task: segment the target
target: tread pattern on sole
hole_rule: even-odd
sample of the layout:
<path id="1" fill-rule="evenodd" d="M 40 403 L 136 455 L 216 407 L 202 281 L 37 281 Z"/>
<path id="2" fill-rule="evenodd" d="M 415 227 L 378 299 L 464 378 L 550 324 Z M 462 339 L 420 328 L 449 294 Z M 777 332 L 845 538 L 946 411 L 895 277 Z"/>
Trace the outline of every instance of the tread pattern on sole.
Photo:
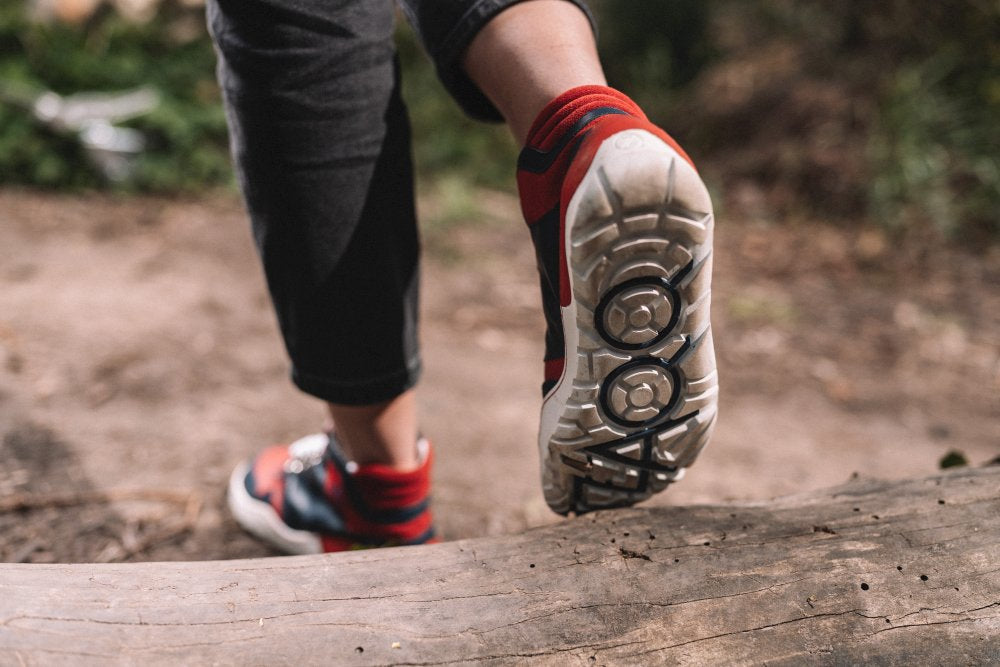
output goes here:
<path id="1" fill-rule="evenodd" d="M 577 332 L 575 376 L 562 379 L 572 384 L 552 434 L 542 448 L 549 457 L 543 469 L 543 486 L 548 503 L 557 511 L 576 512 L 634 504 L 660 491 L 683 475 L 709 438 L 716 417 L 718 386 L 709 316 L 713 220 L 708 194 L 694 169 L 662 142 L 642 130 L 627 130 L 607 140 L 615 143 L 604 157 L 600 152 L 576 192 L 568 221 L 569 259 Z"/>

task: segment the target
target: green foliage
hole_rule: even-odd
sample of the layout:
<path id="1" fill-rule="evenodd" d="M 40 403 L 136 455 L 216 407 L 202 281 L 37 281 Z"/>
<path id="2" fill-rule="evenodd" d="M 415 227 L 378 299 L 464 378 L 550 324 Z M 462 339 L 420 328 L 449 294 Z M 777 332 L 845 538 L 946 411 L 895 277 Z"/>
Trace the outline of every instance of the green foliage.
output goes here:
<path id="1" fill-rule="evenodd" d="M 152 113 L 126 123 L 144 132 L 150 144 L 138 162 L 135 174 L 123 187 L 163 192 L 195 190 L 232 181 L 224 116 L 214 78 L 215 56 L 207 36 L 202 12 L 168 4 L 148 25 L 130 24 L 111 11 L 101 11 L 83 26 L 70 26 L 56 22 L 44 25 L 27 21 L 23 3 L 6 0 L 0 8 L 0 81 L 24 94 L 52 90 L 63 95 L 81 92 L 112 92 L 150 85 L 161 94 L 161 105 Z M 7 105 L 0 106 L 0 164 L 4 181 L 52 187 L 101 186 L 101 174 L 89 164 L 80 146 L 71 136 L 57 134 L 31 119 L 24 111 Z"/>
<path id="2" fill-rule="evenodd" d="M 905 41 L 900 35 L 902 61 L 883 89 L 878 120 L 871 142 L 873 167 L 872 206 L 878 218 L 894 226 L 926 222 L 948 235 L 975 243 L 1000 236 L 1000 45 L 995 38 L 1000 30 L 1000 4 L 967 1 L 942 3 L 946 14 L 907 33 Z"/>
<path id="3" fill-rule="evenodd" d="M 598 22 L 599 49 L 609 85 L 628 92 L 653 118 L 665 118 L 679 91 L 686 85 L 691 83 L 717 53 L 708 33 L 712 2 L 705 0 L 595 0 L 590 3 Z"/>
<path id="4" fill-rule="evenodd" d="M 792 43 L 799 53 L 799 75 L 803 78 L 836 83 L 859 109 L 872 109 L 871 115 L 862 114 L 856 132 L 867 132 L 867 167 L 854 177 L 865 179 L 866 210 L 862 210 L 890 231 L 902 232 L 916 228 L 934 229 L 940 235 L 973 244 L 1000 237 L 1000 47 L 1000 4 L 992 0 L 940 0 L 930 3 L 799 0 L 778 0 L 756 3 L 752 15 L 763 32 L 757 39 L 764 45 L 776 42 Z M 715 0 L 720 6 L 734 3 Z"/>
<path id="5" fill-rule="evenodd" d="M 610 83 L 634 96 L 650 115 L 691 147 L 724 195 L 731 185 L 751 183 L 773 196 L 777 213 L 792 213 L 798 206 L 812 216 L 876 221 L 888 230 L 928 229 L 973 243 L 1000 238 L 1000 46 L 1000 4 L 993 0 L 940 0 L 934 3 L 796 0 L 590 0 L 598 17 L 600 51 Z M 129 122 L 151 140 L 128 188 L 166 192 L 193 190 L 231 182 L 224 116 L 214 76 L 215 58 L 201 11 L 166 0 L 155 19 L 146 25 L 129 24 L 106 7 L 82 26 L 40 25 L 27 21 L 24 0 L 0 0 L 0 83 L 7 93 L 118 91 L 146 84 L 159 90 L 163 103 L 153 114 Z M 404 96 L 411 112 L 416 163 L 422 189 L 454 191 L 457 183 L 511 190 L 517 147 L 504 127 L 482 124 L 466 118 L 445 91 L 408 25 L 400 21 L 398 44 L 404 71 Z M 0 101 L 0 180 L 51 187 L 91 187 L 105 185 L 74 138 L 54 133 L 11 106 Z"/>

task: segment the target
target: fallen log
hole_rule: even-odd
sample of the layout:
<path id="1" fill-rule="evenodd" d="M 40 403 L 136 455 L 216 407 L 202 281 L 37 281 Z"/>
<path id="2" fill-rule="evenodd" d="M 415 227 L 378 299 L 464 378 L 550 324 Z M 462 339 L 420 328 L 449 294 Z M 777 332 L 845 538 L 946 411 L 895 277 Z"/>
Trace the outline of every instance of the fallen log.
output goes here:
<path id="1" fill-rule="evenodd" d="M 767 662 L 993 664 L 1000 662 L 1000 467 L 944 473 L 927 479 L 896 482 L 856 480 L 843 486 L 758 504 L 645 508 L 601 512 L 511 536 L 472 539 L 426 546 L 318 556 L 226 561 L 128 564 L 0 565 L 0 664 L 443 664 L 457 662 L 572 664 L 627 664 Z"/>

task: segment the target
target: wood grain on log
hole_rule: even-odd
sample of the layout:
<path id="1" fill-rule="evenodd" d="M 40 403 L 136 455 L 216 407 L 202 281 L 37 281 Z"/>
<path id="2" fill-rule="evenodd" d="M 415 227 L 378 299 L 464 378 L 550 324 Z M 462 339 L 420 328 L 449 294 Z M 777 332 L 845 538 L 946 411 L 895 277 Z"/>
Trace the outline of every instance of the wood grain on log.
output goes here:
<path id="1" fill-rule="evenodd" d="M 317 556 L 234 561 L 95 565 L 0 565 L 0 664 L 108 663 L 183 664 L 443 664 L 461 662 L 572 664 L 629 664 L 766 662 L 1000 664 L 1000 467 L 952 472 L 921 480 L 894 482 L 859 480 L 833 489 L 752 505 L 639 508 L 598 513 L 510 536 L 473 539 L 428 546 Z"/>

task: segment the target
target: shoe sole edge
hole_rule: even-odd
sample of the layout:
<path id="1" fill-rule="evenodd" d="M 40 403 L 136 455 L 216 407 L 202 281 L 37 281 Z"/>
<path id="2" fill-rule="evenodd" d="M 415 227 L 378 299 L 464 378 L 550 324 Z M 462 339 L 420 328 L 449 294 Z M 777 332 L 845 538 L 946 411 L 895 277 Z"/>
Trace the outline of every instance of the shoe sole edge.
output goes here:
<path id="1" fill-rule="evenodd" d="M 625 130 L 605 139 L 567 206 L 565 248 L 570 268 L 571 303 L 561 311 L 567 353 L 562 377 L 543 403 L 539 441 L 546 501 L 561 514 L 632 504 L 649 497 L 680 477 L 710 437 L 717 410 L 717 379 L 709 318 L 710 298 L 711 246 L 714 223 L 709 196 L 695 170 L 672 148 L 645 130 Z M 598 329 L 599 304 L 613 291 L 634 280 L 633 293 L 623 292 L 626 299 L 645 298 L 672 304 L 677 316 L 661 339 L 645 340 L 650 334 L 640 332 L 631 343 Z M 638 393 L 657 396 L 652 405 L 659 405 L 661 393 L 671 393 L 669 405 L 645 426 L 613 415 L 608 393 L 615 393 L 618 404 L 641 415 L 652 409 L 630 406 L 619 388 L 608 389 L 609 378 L 616 382 L 632 371 L 632 377 L 654 377 Z"/>

